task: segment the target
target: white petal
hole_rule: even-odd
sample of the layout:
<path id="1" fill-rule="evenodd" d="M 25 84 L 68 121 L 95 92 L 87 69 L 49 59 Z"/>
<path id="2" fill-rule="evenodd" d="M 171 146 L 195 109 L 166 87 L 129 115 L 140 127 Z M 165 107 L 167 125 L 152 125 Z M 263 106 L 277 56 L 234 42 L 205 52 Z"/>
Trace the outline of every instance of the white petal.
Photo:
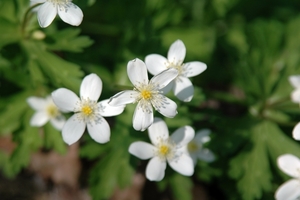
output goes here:
<path id="1" fill-rule="evenodd" d="M 137 58 L 133 60 L 128 62 L 127 69 L 128 76 L 131 82 L 134 86 L 138 88 L 139 85 L 142 84 L 148 84 L 148 77 L 147 70 L 146 66 L 144 62 Z"/>
<path id="2" fill-rule="evenodd" d="M 83 80 L 80 87 L 80 97 L 83 98 L 87 99 L 87 98 L 91 100 L 96 101 L 98 100 L 102 91 L 102 82 L 100 78 L 95 74 L 91 74 L 87 76 L 83 79 Z"/>
<path id="3" fill-rule="evenodd" d="M 297 123 L 292 132 L 293 138 L 296 140 L 300 140 L 300 122 L 298 123 Z"/>
<path id="4" fill-rule="evenodd" d="M 194 171 L 194 164 L 192 158 L 187 154 L 184 153 L 177 159 L 168 160 L 168 162 L 171 167 L 172 168 L 179 173 L 186 176 L 190 176 L 193 175 Z"/>
<path id="5" fill-rule="evenodd" d="M 136 91 L 132 90 L 127 90 L 118 93 L 109 99 L 109 100 L 108 104 L 112 106 L 119 106 L 135 102 L 140 93 Z"/>
<path id="6" fill-rule="evenodd" d="M 163 102 L 161 102 L 162 104 L 158 109 L 157 107 L 157 111 L 166 117 L 171 118 L 173 118 L 177 113 L 177 104 L 173 101 L 170 99 L 166 97 L 163 97 Z"/>
<path id="7" fill-rule="evenodd" d="M 87 128 L 90 135 L 92 139 L 99 143 L 105 143 L 109 141 L 110 139 L 110 129 L 109 125 L 105 119 L 103 118 L 101 118 L 100 122 L 96 124 L 87 124 Z"/>
<path id="8" fill-rule="evenodd" d="M 35 97 L 29 97 L 28 99 L 27 97 L 27 102 L 32 109 L 37 110 L 43 110 L 45 109 L 47 105 L 47 101 L 43 98 Z"/>
<path id="9" fill-rule="evenodd" d="M 178 70 L 177 70 L 173 68 L 168 68 L 170 69 L 165 70 L 153 77 L 150 81 L 150 83 L 153 83 L 154 85 L 158 85 L 158 89 L 161 89 L 165 87 L 172 81 L 176 78 L 178 74 Z"/>
<path id="10" fill-rule="evenodd" d="M 189 102 L 193 98 L 194 90 L 193 84 L 191 82 L 187 77 L 180 76 L 175 80 L 175 84 L 173 89 L 174 91 L 175 96 L 180 100 L 185 102 Z"/>
<path id="11" fill-rule="evenodd" d="M 62 130 L 63 127 L 66 122 L 66 121 L 65 117 L 61 115 L 61 116 L 54 118 L 50 119 L 50 121 L 54 128 L 56 128 L 58 130 Z"/>
<path id="12" fill-rule="evenodd" d="M 76 142 L 80 139 L 84 132 L 86 125 L 87 124 L 83 121 L 78 119 L 80 114 L 75 114 L 69 118 L 65 124 L 62 130 L 62 135 L 64 142 L 65 142 L 70 145 Z"/>
<path id="13" fill-rule="evenodd" d="M 58 13 L 61 19 L 65 22 L 71 25 L 76 26 L 80 25 L 82 21 L 83 17 L 83 13 L 81 9 L 79 7 L 72 3 L 69 3 L 68 8 L 66 9 L 58 9 Z"/>
<path id="14" fill-rule="evenodd" d="M 163 140 L 165 140 L 169 138 L 169 133 L 168 128 L 165 122 L 160 118 L 154 118 L 153 124 L 148 128 L 149 137 L 153 145 L 154 144 L 156 147 L 160 141 L 160 137 Z"/>
<path id="15" fill-rule="evenodd" d="M 40 6 L 37 13 L 38 21 L 41 27 L 44 28 L 50 25 L 54 19 L 57 13 L 57 8 L 53 4 L 49 2 L 46 2 Z"/>
<path id="16" fill-rule="evenodd" d="M 146 168 L 146 176 L 148 180 L 153 181 L 159 181 L 163 179 L 165 174 L 166 164 L 166 162 L 161 160 L 159 157 L 153 157 L 149 162 Z"/>
<path id="17" fill-rule="evenodd" d="M 207 65 L 205 63 L 197 61 L 193 61 L 195 62 L 191 62 L 185 63 L 183 67 L 184 71 L 184 75 L 187 77 L 193 77 L 200 74 L 201 73 L 207 69 Z"/>
<path id="18" fill-rule="evenodd" d="M 178 62 L 182 63 L 185 57 L 186 53 L 186 49 L 184 43 L 180 40 L 178 40 L 174 42 L 170 47 L 168 52 L 168 56 L 167 57 L 170 62 L 174 62 L 178 63 Z"/>
<path id="19" fill-rule="evenodd" d="M 139 141 L 140 142 L 135 142 L 130 145 L 129 148 L 129 153 L 130 153 L 135 156 L 143 160 L 148 159 L 154 156 L 155 148 L 154 146 L 150 144 L 145 142 Z"/>
<path id="20" fill-rule="evenodd" d="M 44 111 L 40 111 L 35 113 L 34 114 L 31 118 L 30 123 L 31 126 L 40 127 L 44 125 L 49 121 L 49 117 L 48 117 L 47 113 L 43 112 Z"/>
<path id="21" fill-rule="evenodd" d="M 149 72 L 153 75 L 156 75 L 163 71 L 167 69 L 168 60 L 164 57 L 160 55 L 156 54 L 151 54 L 145 57 L 145 63 Z"/>
<path id="22" fill-rule="evenodd" d="M 300 184 L 299 180 L 295 179 L 291 179 L 280 186 L 275 193 L 275 199 L 278 200 L 296 200 L 296 198 L 300 196 L 300 192 L 299 187 L 300 189 Z"/>
<path id="23" fill-rule="evenodd" d="M 194 129 L 192 127 L 188 126 L 184 126 L 176 130 L 171 136 L 172 141 L 174 141 L 177 145 L 181 147 L 188 144 L 194 137 L 195 133 Z"/>
<path id="24" fill-rule="evenodd" d="M 65 88 L 60 88 L 52 92 L 52 97 L 53 101 L 57 107 L 61 110 L 68 112 L 75 111 L 76 103 L 78 103 L 80 100 L 76 94 L 70 90 Z"/>
<path id="25" fill-rule="evenodd" d="M 289 76 L 289 81 L 291 85 L 295 88 L 300 88 L 300 75 L 291 75 L 293 76 Z"/>
<path id="26" fill-rule="evenodd" d="M 207 162 L 211 162 L 215 160 L 215 156 L 210 150 L 205 148 L 206 149 L 201 149 L 198 153 L 198 155 L 197 153 L 199 159 Z"/>
<path id="27" fill-rule="evenodd" d="M 160 89 L 160 91 L 163 92 L 161 93 L 165 95 L 173 89 L 175 82 L 174 84 L 174 80 L 172 81 L 165 87 Z"/>
<path id="28" fill-rule="evenodd" d="M 296 103 L 300 103 L 300 88 L 297 89 L 296 88 L 293 92 L 292 90 L 291 97 L 292 102 Z"/>
<path id="29" fill-rule="evenodd" d="M 300 172 L 299 174 L 300 168 L 300 162 L 299 158 L 291 154 L 286 154 L 279 156 L 277 160 L 278 167 L 285 173 L 292 177 L 299 178 L 300 178 Z"/>
<path id="30" fill-rule="evenodd" d="M 101 108 L 99 113 L 101 114 L 99 115 L 106 117 L 115 116 L 120 114 L 124 111 L 125 105 L 117 106 L 112 106 L 108 104 L 109 100 L 110 99 L 105 99 L 107 100 L 100 101 L 98 104 L 100 107 Z"/>
<path id="31" fill-rule="evenodd" d="M 151 104 L 147 101 L 140 100 L 135 110 L 133 117 L 133 126 L 135 130 L 139 131 L 143 131 L 147 129 L 153 122 L 153 109 Z"/>
<path id="32" fill-rule="evenodd" d="M 195 135 L 195 138 L 194 139 L 197 144 L 203 144 L 210 141 L 210 136 L 209 136 L 211 132 L 209 129 L 204 129 L 197 131 Z"/>

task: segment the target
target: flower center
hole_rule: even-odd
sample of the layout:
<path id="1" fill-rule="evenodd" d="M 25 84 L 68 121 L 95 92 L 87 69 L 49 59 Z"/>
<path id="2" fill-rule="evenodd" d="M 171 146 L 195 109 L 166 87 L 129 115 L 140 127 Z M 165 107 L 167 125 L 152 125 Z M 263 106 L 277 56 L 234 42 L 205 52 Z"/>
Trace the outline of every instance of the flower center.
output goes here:
<path id="1" fill-rule="evenodd" d="M 196 152 L 196 151 L 200 148 L 198 144 L 193 141 L 191 141 L 190 143 L 189 141 L 187 148 L 188 146 L 188 151 L 192 153 Z"/>
<path id="2" fill-rule="evenodd" d="M 173 141 L 169 139 L 165 139 L 159 138 L 159 142 L 158 142 L 156 155 L 162 160 L 171 159 L 173 159 L 179 156 L 176 155 L 176 145 Z"/>
<path id="3" fill-rule="evenodd" d="M 178 72 L 178 76 L 183 75 L 184 73 L 184 68 L 183 70 L 184 63 L 183 65 L 182 61 L 176 61 L 178 62 L 174 61 L 167 61 L 169 62 L 165 63 L 168 69 L 169 68 L 173 68 L 177 70 Z"/>
<path id="4" fill-rule="evenodd" d="M 159 85 L 155 85 L 155 84 L 150 82 L 149 84 L 140 83 L 133 89 L 140 92 L 140 95 L 138 95 L 135 102 L 139 102 L 143 111 L 146 112 L 152 112 L 152 109 L 148 107 L 152 105 L 155 109 L 159 111 L 160 108 L 163 107 L 166 100 L 164 96 L 159 93 L 161 93 L 158 88 L 159 88 Z"/>
<path id="5" fill-rule="evenodd" d="M 52 3 L 54 5 L 62 6 L 66 5 L 72 1 L 70 0 L 47 0 L 47 1 Z"/>
<path id="6" fill-rule="evenodd" d="M 100 122 L 101 120 L 100 110 L 103 109 L 101 106 L 97 105 L 97 102 L 89 99 L 90 98 L 84 99 L 86 98 L 81 98 L 81 101 L 77 102 L 76 109 L 75 107 L 75 112 L 79 113 L 78 118 L 78 120 L 83 121 L 90 124 L 94 123 L 96 124 Z"/>
<path id="7" fill-rule="evenodd" d="M 52 118 L 53 118 L 57 117 L 60 113 L 58 109 L 54 104 L 51 104 L 47 106 L 46 110 L 48 115 Z"/>
<path id="8" fill-rule="evenodd" d="M 78 8 L 77 7 L 76 5 L 72 3 L 72 0 L 46 0 L 51 3 L 52 3 L 54 7 L 56 7 L 61 11 L 67 12 L 70 7 L 73 6 L 74 8 Z"/>
<path id="9" fill-rule="evenodd" d="M 142 90 L 141 93 L 142 98 L 146 100 L 150 100 L 152 97 L 152 92 L 146 89 L 147 90 Z"/>
<path id="10" fill-rule="evenodd" d="M 88 105 L 84 105 L 81 109 L 82 113 L 87 116 L 91 115 L 93 113 L 93 109 Z"/>
<path id="11" fill-rule="evenodd" d="M 170 150 L 168 146 L 167 145 L 163 145 L 159 147 L 159 153 L 164 156 L 166 156 L 169 152 Z"/>

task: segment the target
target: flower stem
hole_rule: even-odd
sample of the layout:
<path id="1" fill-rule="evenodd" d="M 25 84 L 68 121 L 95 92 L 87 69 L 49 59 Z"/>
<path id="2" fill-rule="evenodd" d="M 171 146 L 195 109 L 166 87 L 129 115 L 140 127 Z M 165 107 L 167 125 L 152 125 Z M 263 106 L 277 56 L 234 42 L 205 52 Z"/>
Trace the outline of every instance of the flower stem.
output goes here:
<path id="1" fill-rule="evenodd" d="M 36 7 L 42 4 L 43 3 L 39 3 L 35 4 L 28 8 L 25 13 L 24 16 L 21 26 L 21 33 L 24 38 L 25 36 L 25 30 L 28 23 L 28 22 L 32 16 L 32 12 L 31 11 Z"/>

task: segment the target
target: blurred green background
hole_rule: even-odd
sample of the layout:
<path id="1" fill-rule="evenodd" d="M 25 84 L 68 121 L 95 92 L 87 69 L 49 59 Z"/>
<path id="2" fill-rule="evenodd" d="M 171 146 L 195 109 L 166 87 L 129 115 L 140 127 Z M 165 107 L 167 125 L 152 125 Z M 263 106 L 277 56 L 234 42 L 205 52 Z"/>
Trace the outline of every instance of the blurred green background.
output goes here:
<path id="1" fill-rule="evenodd" d="M 73 1 L 84 12 L 84 19 L 80 27 L 72 27 L 57 17 L 51 25 L 44 29 L 39 27 L 35 13 L 28 14 L 26 26 L 22 28 L 25 13 L 29 6 L 29 0 L 0 0 L 0 193 L 1 199 L 47 199 L 53 192 L 60 196 L 52 199 L 122 199 L 128 193 L 139 199 L 170 199 L 187 200 L 192 199 L 235 200 L 274 199 L 275 190 L 289 178 L 278 169 L 276 162 L 277 156 L 288 153 L 300 156 L 300 144 L 291 137 L 293 127 L 300 119 L 299 105 L 290 102 L 290 94 L 293 89 L 287 80 L 290 75 L 300 74 L 300 2 L 295 0 L 163 0 L 115 0 L 105 1 L 101 0 Z M 81 78 L 90 73 L 96 73 L 102 79 L 104 87 L 100 100 L 105 99 L 122 90 L 122 86 L 130 86 L 126 71 L 127 62 L 135 58 L 144 59 L 148 54 L 157 53 L 166 56 L 170 45 L 177 39 L 181 39 L 186 46 L 187 52 L 185 62 L 194 61 L 201 61 L 207 64 L 207 70 L 192 80 L 195 87 L 194 99 L 188 103 L 179 102 L 169 93 L 169 97 L 177 102 L 179 114 L 173 119 L 165 119 L 171 132 L 184 125 L 191 125 L 196 131 L 205 128 L 212 129 L 212 140 L 206 145 L 216 154 L 217 160 L 212 163 L 198 162 L 193 177 L 183 177 L 168 167 L 163 181 L 155 183 L 145 180 L 144 173 L 147 161 L 141 161 L 128 153 L 128 148 L 131 143 L 138 140 L 149 141 L 147 133 L 135 131 L 132 127 L 132 117 L 134 106 L 129 104 L 122 115 L 108 119 L 112 129 L 111 141 L 106 144 L 97 144 L 86 133 L 74 147 L 68 147 L 62 140 L 60 133 L 48 124 L 40 128 L 30 127 L 29 121 L 34 111 L 27 105 L 26 100 L 29 96 L 45 97 L 57 88 L 66 87 L 78 94 Z M 55 175 L 56 169 L 65 169 L 59 175 Z M 74 171 L 67 176 L 67 171 Z M 129 195 L 128 199 L 136 198 Z"/>

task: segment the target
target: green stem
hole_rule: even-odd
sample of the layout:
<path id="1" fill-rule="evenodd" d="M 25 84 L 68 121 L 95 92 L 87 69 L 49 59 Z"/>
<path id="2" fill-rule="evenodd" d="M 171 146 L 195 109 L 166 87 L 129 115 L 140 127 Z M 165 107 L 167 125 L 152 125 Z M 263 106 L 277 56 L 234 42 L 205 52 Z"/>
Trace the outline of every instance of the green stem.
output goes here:
<path id="1" fill-rule="evenodd" d="M 290 96 L 288 96 L 283 98 L 282 98 L 277 101 L 273 102 L 274 103 L 268 104 L 265 106 L 268 108 L 273 108 L 279 105 L 288 101 L 291 101 Z"/>
<path id="2" fill-rule="evenodd" d="M 36 7 L 42 4 L 43 3 L 37 3 L 39 4 L 35 4 L 27 9 L 24 15 L 24 16 L 21 26 L 21 33 L 24 38 L 25 36 L 25 30 L 28 23 L 28 22 L 32 16 L 33 15 L 31 11 Z"/>

